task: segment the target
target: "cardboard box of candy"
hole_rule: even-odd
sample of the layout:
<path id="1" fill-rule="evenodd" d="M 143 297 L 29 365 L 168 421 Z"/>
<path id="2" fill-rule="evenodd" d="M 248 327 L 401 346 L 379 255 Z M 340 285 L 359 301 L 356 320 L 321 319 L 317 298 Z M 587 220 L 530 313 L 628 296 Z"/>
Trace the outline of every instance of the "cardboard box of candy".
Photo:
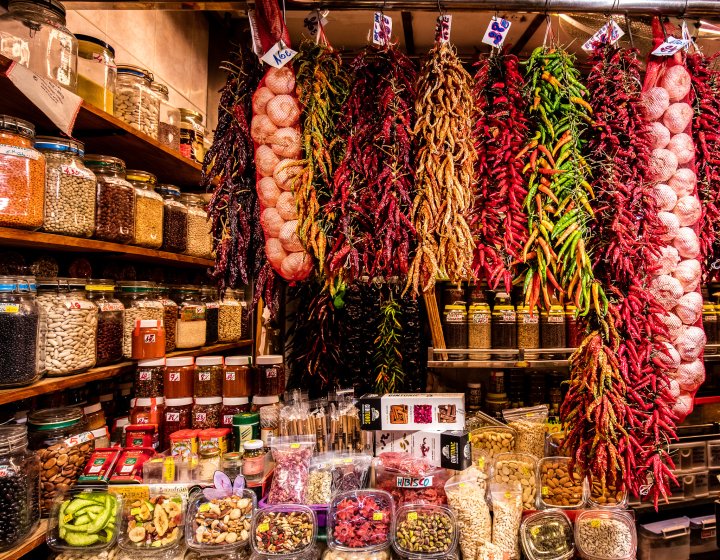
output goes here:
<path id="1" fill-rule="evenodd" d="M 472 457 L 468 431 L 463 430 L 450 430 L 442 432 L 428 431 L 375 431 L 375 456 L 388 451 L 409 453 L 415 457 L 426 459 L 436 466 L 449 469 L 464 470 L 472 465 Z"/>
<path id="2" fill-rule="evenodd" d="M 392 393 L 381 396 L 374 394 L 368 394 L 361 396 L 357 404 L 359 411 L 361 427 L 364 430 L 404 431 L 434 431 L 463 430 L 465 426 L 464 393 Z"/>

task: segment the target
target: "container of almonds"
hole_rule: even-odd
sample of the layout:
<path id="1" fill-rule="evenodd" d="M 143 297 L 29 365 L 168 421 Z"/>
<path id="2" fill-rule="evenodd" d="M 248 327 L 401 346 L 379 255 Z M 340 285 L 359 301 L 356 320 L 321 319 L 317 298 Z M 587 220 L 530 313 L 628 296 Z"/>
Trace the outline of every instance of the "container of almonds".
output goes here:
<path id="1" fill-rule="evenodd" d="M 393 548 L 398 555 L 404 558 L 424 558 L 433 559 L 444 558 L 448 555 L 454 553 L 457 547 L 458 535 L 455 516 L 448 507 L 436 505 L 408 504 L 399 508 L 393 522 L 391 531 Z"/>
<path id="2" fill-rule="evenodd" d="M 469 436 L 472 449 L 473 464 L 477 464 L 480 457 L 484 457 L 491 462 L 494 457 L 500 453 L 513 452 L 515 448 L 515 442 L 516 434 L 514 429 L 508 426 L 502 425 L 492 426 L 488 425 L 471 431 Z"/>
<path id="3" fill-rule="evenodd" d="M 626 509 L 628 498 L 626 491 L 617 489 L 616 485 L 606 482 L 604 486 L 601 481 L 597 479 L 593 479 L 591 483 L 588 479 L 589 492 L 588 501 L 591 507 L 602 509 L 602 508 L 615 509 Z"/>
<path id="4" fill-rule="evenodd" d="M 563 508 L 567 509 L 580 507 L 585 503 L 583 478 L 577 470 L 570 468 L 571 459 L 567 457 L 548 457 L 540 460 L 538 464 L 538 475 L 540 487 L 540 505 L 546 508 Z"/>
<path id="5" fill-rule="evenodd" d="M 253 521 L 251 532 L 252 536 L 251 543 L 254 552 L 266 556 L 271 556 L 277 558 L 296 558 L 313 546 L 317 536 L 317 522 L 313 510 L 306 506 L 293 504 L 279 504 L 270 506 L 258 511 Z"/>
<path id="6" fill-rule="evenodd" d="M 492 470 L 491 480 L 497 483 L 502 483 L 507 484 L 517 482 L 521 484 L 522 490 L 522 501 L 524 510 L 536 510 L 537 481 L 536 476 L 536 459 L 531 455 L 520 453 L 501 453 L 495 457 L 495 461 Z"/>
<path id="7" fill-rule="evenodd" d="M 250 539 L 253 514 L 256 504 L 256 496 L 252 491 L 244 489 L 222 497 L 215 497 L 200 491 L 193 493 L 190 498 L 187 512 L 185 529 L 187 546 L 191 549 L 207 553 L 222 553 L 238 549 L 245 545 Z"/>

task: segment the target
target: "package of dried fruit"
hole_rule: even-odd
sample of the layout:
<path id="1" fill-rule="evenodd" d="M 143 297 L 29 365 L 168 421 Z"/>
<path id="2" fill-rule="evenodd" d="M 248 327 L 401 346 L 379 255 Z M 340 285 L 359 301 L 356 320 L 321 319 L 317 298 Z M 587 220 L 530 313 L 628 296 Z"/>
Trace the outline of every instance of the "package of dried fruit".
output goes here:
<path id="1" fill-rule="evenodd" d="M 331 497 L 334 493 L 363 489 L 367 486 L 372 459 L 372 455 L 361 453 L 345 453 L 328 452 L 315 455 L 311 461 L 305 501 L 307 505 L 324 505 L 329 504 Z"/>
<path id="2" fill-rule="evenodd" d="M 306 506 L 294 504 L 285 504 L 281 505 L 272 505 L 258 511 L 253 520 L 251 532 L 252 536 L 251 543 L 254 552 L 266 556 L 277 558 L 296 558 L 309 550 L 314 546 L 317 535 L 317 522 L 313 510 Z"/>
<path id="3" fill-rule="evenodd" d="M 435 467 L 428 460 L 416 458 L 407 453 L 397 452 L 383 452 L 374 460 L 375 472 L 375 487 L 390 493 L 398 507 L 406 503 L 447 504 L 444 486 L 450 475 L 447 469 Z"/>
<path id="4" fill-rule="evenodd" d="M 448 507 L 434 505 L 408 504 L 399 508 L 392 525 L 392 543 L 394 551 L 403 558 L 424 559 L 435 559 L 444 558 L 448 555 L 454 553 L 457 547 L 458 535 L 455 516 Z"/>
<path id="5" fill-rule="evenodd" d="M 185 504 L 182 496 L 175 494 L 156 494 L 147 499 L 130 500 L 126 501 L 123 513 L 123 522 L 121 532 L 119 536 L 119 544 L 122 549 L 131 551 L 142 550 L 158 551 L 168 549 L 177 545 L 183 537 Z"/>
<path id="6" fill-rule="evenodd" d="M 275 467 L 272 484 L 267 499 L 267 504 L 305 504 L 305 499 L 309 474 L 309 469 L 316 441 L 315 436 L 283 436 L 270 439 L 269 443 L 275 463 Z"/>
<path id="7" fill-rule="evenodd" d="M 330 506 L 327 524 L 327 539 L 328 547 L 335 550 L 357 551 L 355 550 L 376 551 L 386 549 L 390 543 L 390 534 L 391 522 L 394 515 L 394 505 L 392 497 L 388 492 L 377 490 L 357 490 L 334 494 Z"/>

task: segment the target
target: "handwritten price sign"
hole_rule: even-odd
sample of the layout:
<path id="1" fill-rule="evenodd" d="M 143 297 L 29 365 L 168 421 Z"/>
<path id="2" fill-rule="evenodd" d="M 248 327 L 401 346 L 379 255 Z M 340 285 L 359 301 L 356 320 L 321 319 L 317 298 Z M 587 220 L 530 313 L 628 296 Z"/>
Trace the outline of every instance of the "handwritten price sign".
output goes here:
<path id="1" fill-rule="evenodd" d="M 261 59 L 262 61 L 276 68 L 281 68 L 289 62 L 298 53 L 287 46 L 281 41 L 278 41 Z"/>
<path id="2" fill-rule="evenodd" d="M 383 45 L 390 39 L 392 32 L 392 18 L 383 14 L 380 12 L 374 12 L 372 39 L 374 44 Z"/>
<path id="3" fill-rule="evenodd" d="M 680 50 L 688 46 L 688 41 L 681 39 L 673 37 L 667 37 L 665 41 L 654 50 L 651 54 L 657 56 L 672 56 Z"/>
<path id="4" fill-rule="evenodd" d="M 497 48 L 500 48 L 503 44 L 511 26 L 511 22 L 507 20 L 493 16 L 482 40 L 482 42 Z"/>
<path id="5" fill-rule="evenodd" d="M 436 22 L 435 35 L 435 42 L 445 43 L 449 42 L 452 22 L 452 16 L 447 14 L 443 14 L 437 18 Z"/>
<path id="6" fill-rule="evenodd" d="M 587 41 L 582 45 L 582 49 L 586 51 L 592 51 L 597 47 L 606 44 L 613 44 L 625 34 L 624 32 L 615 21 L 611 21 L 604 25 Z"/>

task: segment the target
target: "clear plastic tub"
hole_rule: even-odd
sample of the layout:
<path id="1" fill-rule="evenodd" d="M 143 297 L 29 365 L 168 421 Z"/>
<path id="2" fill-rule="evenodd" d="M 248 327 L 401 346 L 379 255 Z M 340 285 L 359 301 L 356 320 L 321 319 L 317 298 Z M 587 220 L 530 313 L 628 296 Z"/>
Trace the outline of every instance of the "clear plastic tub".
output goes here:
<path id="1" fill-rule="evenodd" d="M 374 552 L 387 549 L 390 544 L 390 533 L 392 520 L 394 516 L 394 505 L 392 497 L 388 492 L 376 490 L 357 490 L 335 494 L 331 501 L 327 521 L 327 539 L 328 547 L 334 550 Z"/>
<path id="2" fill-rule="evenodd" d="M 207 554 L 215 553 L 219 554 L 231 552 L 247 544 L 251 534 L 251 522 L 256 506 L 256 495 L 252 491 L 245 489 L 237 495 L 233 495 L 222 498 L 210 499 L 201 491 L 196 491 L 190 495 L 185 520 L 185 533 L 186 543 L 189 548 Z M 212 521 L 229 514 L 232 522 L 228 524 L 228 531 L 222 532 L 212 528 Z"/>
<path id="3" fill-rule="evenodd" d="M 704 471 L 702 472 L 698 472 L 694 474 L 695 480 L 694 498 L 706 497 L 709 495 L 709 491 L 708 480 L 709 480 L 708 471 Z"/>
<path id="4" fill-rule="evenodd" d="M 416 504 L 407 504 L 399 508 L 393 520 L 392 531 L 392 545 L 395 552 L 403 558 L 422 558 L 435 559 L 443 557 L 454 552 L 457 548 L 458 534 L 455 517 L 452 511 L 444 506 Z M 432 539 L 426 544 L 427 539 Z"/>
<path id="5" fill-rule="evenodd" d="M 184 525 L 185 501 L 181 495 L 157 493 L 151 496 L 149 500 L 141 499 L 131 501 L 125 505 L 122 517 L 123 521 L 119 538 L 119 545 L 122 549 L 142 554 L 152 552 L 166 551 L 177 547 L 182 541 Z"/>
<path id="6" fill-rule="evenodd" d="M 529 560 L 566 560 L 572 558 L 575 552 L 573 529 L 572 523 L 564 512 L 555 510 L 532 513 L 523 519 L 520 529 L 520 540 L 525 558 Z"/>
<path id="7" fill-rule="evenodd" d="M 583 506 L 585 502 L 584 481 L 577 469 L 570 470 L 571 459 L 567 457 L 548 457 L 540 460 L 538 464 L 538 482 L 540 486 L 539 504 L 544 508 L 574 509 Z"/>
<path id="8" fill-rule="evenodd" d="M 276 558 L 296 558 L 313 548 L 317 537 L 317 522 L 314 511 L 306 506 L 295 504 L 286 504 L 282 505 L 273 505 L 258 511 L 253 520 L 251 532 L 251 545 L 254 552 L 266 556 Z"/>
<path id="9" fill-rule="evenodd" d="M 706 553 L 718 550 L 718 545 L 716 541 L 716 515 L 707 515 L 690 519 L 690 553 L 693 555 Z"/>
<path id="10" fill-rule="evenodd" d="M 684 472 L 696 470 L 702 470 L 708 468 L 707 455 L 707 447 L 704 441 L 699 443 L 673 444 L 670 447 L 670 453 L 675 464 L 675 470 L 678 472 Z"/>
<path id="11" fill-rule="evenodd" d="M 623 490 L 617 490 L 615 485 L 607 483 L 604 488 L 599 480 L 594 480 L 591 482 L 588 481 L 588 495 L 587 499 L 590 506 L 594 508 L 621 509 L 625 509 L 628 503 L 628 494 Z"/>
<path id="12" fill-rule="evenodd" d="M 687 516 L 658 522 L 640 525 L 638 535 L 638 560 L 674 560 L 690 558 L 690 520 Z"/>
<path id="13" fill-rule="evenodd" d="M 537 462 L 535 458 L 531 455 L 520 453 L 503 453 L 496 456 L 492 469 L 491 480 L 496 483 L 505 484 L 519 483 L 522 488 L 522 501 L 524 510 L 532 510 L 536 509 L 536 503 L 537 485 L 536 472 Z"/>
<path id="14" fill-rule="evenodd" d="M 576 518 L 575 525 L 575 543 L 578 555 L 585 560 L 634 560 L 637 548 L 637 537 L 634 520 L 630 514 L 624 512 L 594 509 L 580 512 Z"/>
<path id="15" fill-rule="evenodd" d="M 709 468 L 716 468 L 720 467 L 720 440 L 707 441 L 707 462 Z"/>

